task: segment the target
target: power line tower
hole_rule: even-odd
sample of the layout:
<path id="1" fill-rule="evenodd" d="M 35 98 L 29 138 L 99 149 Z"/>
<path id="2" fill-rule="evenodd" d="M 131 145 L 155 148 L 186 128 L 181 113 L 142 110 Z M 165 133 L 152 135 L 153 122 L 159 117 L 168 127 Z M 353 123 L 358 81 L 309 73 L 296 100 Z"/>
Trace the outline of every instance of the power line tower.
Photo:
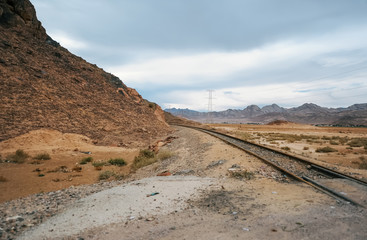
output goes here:
<path id="1" fill-rule="evenodd" d="M 206 90 L 209 92 L 208 103 L 208 108 L 207 119 L 207 123 L 212 123 L 213 121 L 211 112 L 213 111 L 213 94 L 214 90 Z"/>

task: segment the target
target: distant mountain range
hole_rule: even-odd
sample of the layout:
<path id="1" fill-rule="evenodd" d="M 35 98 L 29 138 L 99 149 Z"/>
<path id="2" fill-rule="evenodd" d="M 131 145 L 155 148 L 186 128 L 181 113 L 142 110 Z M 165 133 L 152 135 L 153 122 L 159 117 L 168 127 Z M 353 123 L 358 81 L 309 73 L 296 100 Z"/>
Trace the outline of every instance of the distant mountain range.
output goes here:
<path id="1" fill-rule="evenodd" d="M 250 105 L 242 110 L 230 109 L 223 111 L 207 113 L 208 112 L 200 112 L 188 109 L 179 109 L 173 108 L 164 110 L 174 115 L 182 117 L 192 120 L 202 122 L 225 123 L 254 123 L 265 124 L 277 120 L 282 120 L 299 123 L 310 124 L 340 125 L 343 126 L 367 126 L 367 103 L 359 104 L 355 104 L 346 108 L 331 108 L 321 107 L 312 103 L 306 103 L 301 106 L 292 108 L 285 108 L 281 107 L 276 104 L 268 105 L 261 108 L 256 105 Z"/>

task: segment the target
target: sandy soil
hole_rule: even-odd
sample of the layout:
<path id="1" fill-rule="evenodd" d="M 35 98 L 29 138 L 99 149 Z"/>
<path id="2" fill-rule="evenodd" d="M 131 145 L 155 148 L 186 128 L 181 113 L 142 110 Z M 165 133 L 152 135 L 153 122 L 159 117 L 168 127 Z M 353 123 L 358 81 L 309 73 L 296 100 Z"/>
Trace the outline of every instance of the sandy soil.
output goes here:
<path id="1" fill-rule="evenodd" d="M 31 158 L 27 159 L 25 163 L 21 164 L 9 163 L 0 163 L 0 175 L 8 181 L 4 182 L 0 182 L 0 202 L 8 201 L 14 199 L 41 192 L 47 192 L 84 184 L 91 184 L 98 181 L 98 177 L 101 172 L 96 170 L 91 164 L 81 165 L 77 164 L 85 157 L 93 157 L 94 161 L 103 161 L 113 158 L 124 158 L 129 165 L 133 162 L 134 157 L 138 155 L 139 149 L 130 149 L 119 147 L 98 146 L 94 145 L 90 139 L 84 136 L 75 134 L 64 134 L 58 131 L 45 129 L 30 132 L 26 134 L 0 143 L 0 154 L 3 159 L 8 155 L 14 153 L 17 149 L 21 149 L 32 156 L 42 153 L 47 153 L 51 156 L 51 160 L 46 160 L 36 161 Z M 102 171 L 110 170 L 120 174 L 125 175 L 129 173 L 129 166 L 122 167 L 110 166 L 104 166 Z M 71 170 L 78 165 L 83 168 L 81 172 Z M 64 171 L 58 168 L 65 166 Z M 86 154 L 82 152 L 91 152 L 91 154 Z M 45 176 L 39 177 L 40 173 Z"/>
<path id="2" fill-rule="evenodd" d="M 180 129 L 175 134 L 178 138 L 163 149 L 174 152 L 175 156 L 139 170 L 127 180 L 129 184 L 121 186 L 126 193 L 137 191 L 141 193 L 128 197 L 112 194 L 117 190 L 113 188 L 90 196 L 80 201 L 59 215 L 49 219 L 33 232 L 40 232 L 45 231 L 44 225 L 54 226 L 53 231 L 66 233 L 62 238 L 71 239 L 215 239 L 366 239 L 367 235 L 367 212 L 363 209 L 338 202 L 306 185 L 292 181 L 280 181 L 279 174 L 256 159 L 208 135 L 188 129 Z M 74 223 L 69 234 L 58 221 L 69 212 L 76 208 L 88 209 L 92 198 L 98 202 L 109 198 L 120 202 L 110 207 L 109 202 L 105 200 L 109 215 L 118 216 L 119 221 L 96 224 L 86 230 L 84 220 L 77 215 L 66 218 L 64 222 L 72 221 Z M 162 191 L 163 195 L 157 194 L 155 199 L 163 203 L 138 216 L 145 208 L 140 204 L 153 198 L 142 196 L 154 189 L 145 189 L 145 185 L 135 185 L 140 181 L 153 182 L 157 192 Z M 164 171 L 168 171 L 173 174 L 182 176 L 173 188 L 169 188 L 149 179 Z M 235 164 L 242 169 L 254 173 L 254 179 L 248 180 L 230 177 L 228 169 Z M 195 180 L 202 183 L 201 192 L 190 188 L 190 182 L 185 181 L 184 175 L 200 177 Z M 98 222 L 100 217 L 106 210 L 101 208 L 97 213 L 86 211 L 88 221 Z M 175 205 L 164 205 L 181 193 L 189 197 Z M 124 202 L 127 206 L 136 201 L 131 207 L 131 212 L 124 212 Z M 46 236 L 53 239 L 61 236 L 48 231 Z M 169 182 L 171 177 L 161 177 L 162 183 Z M 208 177 L 216 180 L 208 185 Z M 77 225 L 80 232 L 73 234 Z M 27 231 L 24 236 L 31 233 Z"/>
<path id="3" fill-rule="evenodd" d="M 239 133 L 246 133 L 251 135 L 250 140 L 251 141 L 275 148 L 289 147 L 291 153 L 311 159 L 319 161 L 322 163 L 335 165 L 342 168 L 344 167 L 357 169 L 357 173 L 361 162 L 362 164 L 361 158 L 365 158 L 367 161 L 367 150 L 362 147 L 355 147 L 351 148 L 346 144 L 340 144 L 337 140 L 333 142 L 337 145 L 330 144 L 330 140 L 323 140 L 326 138 L 331 138 L 335 137 L 342 138 L 367 138 L 367 128 L 356 128 L 334 127 L 318 127 L 310 125 L 291 123 L 279 125 L 257 125 L 235 124 L 213 124 L 212 127 L 228 131 L 228 132 L 238 136 Z M 319 138 L 312 141 L 305 140 L 292 142 L 284 140 L 280 140 L 274 141 L 264 135 L 264 134 L 271 134 L 275 133 L 293 135 L 305 135 Z M 324 153 L 317 153 L 315 149 L 327 146 L 331 147 L 337 150 L 336 152 Z M 362 171 L 360 173 L 362 174 L 366 171 Z"/>
<path id="4" fill-rule="evenodd" d="M 58 214 L 35 226 L 29 231 L 23 233 L 23 239 L 202 239 L 367 239 L 367 213 L 365 209 L 359 208 L 340 202 L 305 185 L 283 177 L 280 173 L 265 165 L 261 161 L 206 134 L 189 129 L 177 127 L 178 131 L 173 135 L 178 138 L 161 149 L 174 153 L 173 157 L 146 167 L 127 177 L 122 185 L 104 190 L 81 199 L 62 209 Z M 112 154 L 122 155 L 130 152 L 134 156 L 135 151 L 117 148 L 96 147 L 83 137 L 72 135 L 63 145 L 69 154 L 76 154 L 72 163 L 86 155 L 74 151 L 75 146 L 82 151 L 93 149 L 93 154 Z M 229 172 L 234 169 L 248 172 L 254 175 L 249 179 L 239 179 L 232 177 Z M 22 148 L 31 154 L 36 154 L 41 143 L 32 140 L 36 145 L 28 145 Z M 56 155 L 52 155 L 52 159 L 44 163 L 46 167 L 55 167 Z M 19 145 L 7 142 L 7 152 L 13 152 Z M 155 177 L 162 172 L 168 172 L 175 176 Z M 17 166 L 28 166 L 28 170 L 24 169 L 25 174 L 33 165 L 25 163 Z M 66 139 L 65 135 L 53 132 L 60 139 Z M 53 147 L 48 151 L 53 154 L 57 154 L 57 148 Z M 159 192 L 156 196 L 147 197 L 147 193 Z M 29 176 L 36 179 L 46 179 L 47 175 L 42 178 Z M 38 134 L 32 133 L 30 139 Z M 0 168 L 9 167 L 7 163 Z M 25 140 L 18 139 L 19 144 Z M 53 146 L 61 146 L 60 142 Z M 365 174 L 366 170 L 358 170 Z M 71 143 L 71 137 L 76 142 Z M 358 171 L 350 168 L 349 171 Z"/>

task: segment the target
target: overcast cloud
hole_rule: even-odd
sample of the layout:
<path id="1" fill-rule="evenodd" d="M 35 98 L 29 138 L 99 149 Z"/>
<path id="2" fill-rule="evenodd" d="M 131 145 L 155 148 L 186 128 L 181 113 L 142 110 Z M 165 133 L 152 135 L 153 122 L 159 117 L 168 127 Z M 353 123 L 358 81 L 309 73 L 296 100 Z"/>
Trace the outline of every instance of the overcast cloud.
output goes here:
<path id="1" fill-rule="evenodd" d="M 230 108 L 241 109 L 251 104 L 265 105 L 276 103 L 284 107 L 294 107 L 309 101 L 325 107 L 338 107 L 367 102 L 367 0 L 361 0 L 255 0 L 108 0 L 75 0 L 71 1 L 53 0 L 31 0 L 36 8 L 37 14 L 50 36 L 74 53 L 116 75 L 130 87 L 136 88 L 146 99 L 156 102 L 164 108 L 175 107 L 203 110 L 207 109 L 208 88 L 214 90 L 213 110 L 224 110 Z"/>

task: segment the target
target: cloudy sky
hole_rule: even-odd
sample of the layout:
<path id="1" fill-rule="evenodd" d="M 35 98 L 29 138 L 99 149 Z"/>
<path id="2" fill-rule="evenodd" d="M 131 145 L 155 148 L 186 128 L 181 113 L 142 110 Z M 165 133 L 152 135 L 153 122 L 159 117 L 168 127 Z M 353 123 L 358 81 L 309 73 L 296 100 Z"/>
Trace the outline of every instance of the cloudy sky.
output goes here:
<path id="1" fill-rule="evenodd" d="M 204 111 L 208 109 L 208 90 L 213 90 L 213 110 L 242 109 L 251 104 L 262 106 L 275 103 L 283 107 L 293 107 L 310 102 L 326 107 L 343 107 L 358 103 L 367 103 L 367 0 L 187 0 L 30 0 L 35 6 L 38 16 L 49 35 L 73 53 L 117 76 L 130 87 L 135 88 L 148 100 L 156 102 L 164 108 L 187 108 Z"/>

